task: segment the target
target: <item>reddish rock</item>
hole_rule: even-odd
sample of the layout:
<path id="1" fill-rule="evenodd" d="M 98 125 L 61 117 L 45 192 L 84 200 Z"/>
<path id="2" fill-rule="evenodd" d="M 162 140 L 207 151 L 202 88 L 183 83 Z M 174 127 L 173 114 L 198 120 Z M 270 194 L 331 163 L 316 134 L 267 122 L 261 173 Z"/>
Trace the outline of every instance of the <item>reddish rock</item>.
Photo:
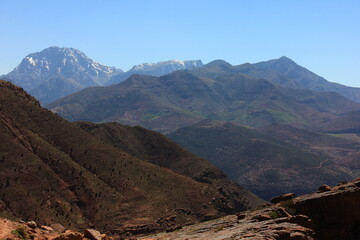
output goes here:
<path id="1" fill-rule="evenodd" d="M 275 210 L 279 213 L 279 215 L 282 217 L 291 217 L 291 213 L 290 215 L 284 208 L 280 207 Z"/>
<path id="2" fill-rule="evenodd" d="M 65 232 L 65 227 L 62 225 L 58 223 L 54 223 L 56 224 L 51 224 L 50 227 L 55 231 L 61 233 Z"/>
<path id="3" fill-rule="evenodd" d="M 51 227 L 43 225 L 44 226 L 39 227 L 42 229 L 47 231 L 52 232 L 53 230 Z"/>
<path id="4" fill-rule="evenodd" d="M 30 221 L 26 223 L 27 226 L 33 229 L 34 229 L 38 226 L 37 225 L 35 221 Z"/>
<path id="5" fill-rule="evenodd" d="M 299 214 L 301 215 L 291 216 L 290 219 L 289 217 L 287 221 L 291 223 L 294 223 L 307 228 L 314 229 L 315 227 L 313 222 L 308 216 Z"/>
<path id="6" fill-rule="evenodd" d="M 100 232 L 96 230 L 92 229 L 86 229 L 84 232 L 84 237 L 89 239 L 92 240 L 101 240 L 102 238 L 102 236 Z"/>
<path id="7" fill-rule="evenodd" d="M 254 216 L 252 219 L 256 220 L 261 221 L 271 220 L 272 218 L 268 215 L 261 214 Z"/>
<path id="8" fill-rule="evenodd" d="M 81 240 L 83 239 L 83 235 L 77 232 L 74 232 L 70 230 L 67 230 L 67 231 L 54 239 L 55 240 Z"/>
<path id="9" fill-rule="evenodd" d="M 330 191 L 313 193 L 299 197 L 294 201 L 297 212 L 308 216 L 313 220 L 315 227 L 320 239 L 337 239 L 358 240 L 360 235 L 360 189 L 357 185 L 360 181 L 360 180 L 355 181 L 355 180 L 334 188 Z"/>
<path id="10" fill-rule="evenodd" d="M 294 193 L 288 193 L 286 194 L 272 198 L 271 201 L 271 203 L 275 203 L 274 204 L 282 201 L 286 201 L 294 198 L 297 195 Z"/>
<path id="11" fill-rule="evenodd" d="M 321 192 L 319 193 L 324 192 L 330 191 L 333 189 L 331 187 L 325 184 L 323 185 L 322 185 L 318 188 L 318 192 Z"/>

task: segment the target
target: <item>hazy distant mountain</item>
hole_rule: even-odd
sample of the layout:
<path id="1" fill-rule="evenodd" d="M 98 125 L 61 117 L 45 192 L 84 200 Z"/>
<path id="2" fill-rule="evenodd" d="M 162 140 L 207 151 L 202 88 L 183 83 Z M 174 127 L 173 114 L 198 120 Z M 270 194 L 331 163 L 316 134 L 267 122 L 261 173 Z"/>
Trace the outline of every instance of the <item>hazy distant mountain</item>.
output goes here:
<path id="1" fill-rule="evenodd" d="M 139 125 L 162 132 L 168 132 L 182 127 L 191 125 L 204 119 L 211 119 L 231 121 L 255 127 L 265 126 L 276 123 L 291 124 L 311 128 L 320 128 L 323 121 L 337 118 L 338 114 L 360 110 L 360 105 L 353 102 L 335 93 L 321 93 L 308 90 L 299 90 L 280 88 L 266 80 L 256 78 L 240 73 L 226 74 L 218 76 L 214 75 L 214 69 L 219 69 L 223 67 L 223 62 L 211 63 L 195 70 L 196 75 L 183 71 L 178 71 L 171 74 L 159 77 L 135 75 L 116 85 L 105 87 L 89 88 L 56 101 L 47 106 L 51 110 L 72 121 L 84 120 L 95 122 L 101 122 L 116 121 L 124 124 Z"/>
<path id="2" fill-rule="evenodd" d="M 360 88 L 349 87 L 336 83 L 330 82 L 305 68 L 300 66 L 290 59 L 286 57 L 280 57 L 282 58 L 257 63 L 253 64 L 243 64 L 235 67 L 235 69 L 241 72 L 245 73 L 249 75 L 266 79 L 273 83 L 288 87 L 299 89 L 308 89 L 321 92 L 336 92 L 345 97 L 351 100 L 356 102 L 360 102 Z"/>
<path id="3" fill-rule="evenodd" d="M 12 71 L 0 78 L 8 80 L 23 88 L 38 99 L 42 104 L 46 104 L 56 99 L 80 90 L 87 87 L 103 85 L 108 79 L 122 71 L 113 67 L 108 67 L 100 64 L 87 57 L 84 53 L 76 49 L 68 48 L 51 47 L 39 52 L 33 53 L 26 56 L 18 66 Z"/>
<path id="4" fill-rule="evenodd" d="M 140 64 L 135 66 L 126 73 L 117 75 L 110 79 L 107 85 L 118 83 L 126 79 L 132 75 L 137 74 L 153 76 L 162 76 L 179 70 L 183 70 L 197 68 L 204 66 L 201 60 L 187 60 L 183 61 L 177 60 L 170 60 L 168 61 L 163 61 L 156 63 L 148 63 Z"/>

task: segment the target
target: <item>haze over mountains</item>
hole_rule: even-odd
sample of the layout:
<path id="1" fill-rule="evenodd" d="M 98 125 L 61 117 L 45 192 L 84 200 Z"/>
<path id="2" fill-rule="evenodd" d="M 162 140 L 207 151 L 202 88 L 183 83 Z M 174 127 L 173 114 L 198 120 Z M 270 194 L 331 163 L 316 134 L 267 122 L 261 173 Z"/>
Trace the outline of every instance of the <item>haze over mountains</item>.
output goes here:
<path id="1" fill-rule="evenodd" d="M 322 129 L 322 123 L 339 118 L 339 114 L 360 110 L 360 104 L 351 101 L 335 93 L 327 92 L 315 92 L 308 90 L 299 90 L 281 87 L 273 84 L 266 80 L 256 78 L 240 73 L 224 70 L 223 62 L 212 62 L 201 68 L 197 68 L 192 71 L 181 71 L 159 77 L 135 75 L 116 85 L 105 87 L 89 88 L 51 103 L 48 107 L 53 111 L 72 121 L 82 120 L 96 122 L 116 121 L 124 124 L 139 125 L 162 132 L 169 132 L 181 127 L 190 125 L 208 118 L 218 120 L 231 121 L 254 127 L 259 127 L 277 123 L 295 125 L 313 129 Z M 220 73 L 219 68 L 226 73 Z"/>
<path id="2" fill-rule="evenodd" d="M 194 70 L 204 66 L 201 60 L 172 60 L 155 63 L 145 63 L 134 66 L 133 68 L 126 72 L 114 67 L 108 67 L 100 64 L 87 57 L 84 53 L 76 49 L 68 48 L 51 47 L 39 52 L 30 54 L 24 58 L 20 64 L 11 72 L 0 77 L 9 80 L 27 90 L 40 101 L 43 105 L 87 87 L 96 86 L 102 86 L 116 84 L 128 78 L 133 74 L 137 74 L 153 76 L 163 76 L 179 70 Z M 325 79 L 298 65 L 293 61 L 285 56 L 281 58 L 252 64 L 249 63 L 233 66 L 221 60 L 212 62 L 226 68 L 224 69 L 219 68 L 213 73 L 218 76 L 225 73 L 241 73 L 258 78 L 262 78 L 276 85 L 298 89 L 307 89 L 322 92 L 336 92 L 349 99 L 356 102 L 360 102 L 360 89 L 326 81 Z"/>

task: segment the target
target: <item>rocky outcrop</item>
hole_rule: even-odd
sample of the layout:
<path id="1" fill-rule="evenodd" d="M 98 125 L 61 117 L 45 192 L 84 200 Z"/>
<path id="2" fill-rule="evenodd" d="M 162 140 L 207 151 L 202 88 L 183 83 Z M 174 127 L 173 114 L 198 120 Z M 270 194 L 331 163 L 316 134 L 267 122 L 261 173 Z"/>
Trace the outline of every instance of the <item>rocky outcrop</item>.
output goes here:
<path id="1" fill-rule="evenodd" d="M 294 194 L 287 194 L 274 198 L 272 202 L 277 202 L 274 204 L 264 204 L 256 209 L 219 219 L 191 226 L 185 227 L 178 231 L 158 234 L 141 238 L 140 239 L 146 240 L 199 239 L 210 239 L 227 240 L 231 239 L 274 240 L 314 240 L 342 239 L 353 240 L 360 239 L 360 179 L 356 179 L 348 183 L 342 183 L 334 187 L 322 185 L 317 192 L 310 194 L 294 198 Z"/>
<path id="2" fill-rule="evenodd" d="M 347 183 L 343 183 L 333 188 L 327 187 L 323 187 L 316 193 L 306 195 L 296 198 L 294 204 L 297 212 L 309 216 L 314 221 L 315 229 L 319 236 L 319 239 L 360 239 L 360 178 Z"/>
<path id="3" fill-rule="evenodd" d="M 103 235 L 98 231 L 94 229 L 86 229 L 84 232 L 84 237 L 89 239 L 92 240 L 100 240 L 104 238 L 106 236 L 104 235 Z"/>
<path id="4" fill-rule="evenodd" d="M 42 240 L 92 240 L 119 239 L 119 237 L 110 238 L 96 230 L 92 229 L 86 229 L 83 234 L 79 232 L 71 230 L 65 230 L 63 226 L 59 224 L 51 224 L 54 228 L 44 225 L 39 227 L 35 221 L 31 221 L 27 222 L 21 221 L 17 222 L 2 218 L 0 218 L 0 239 L 6 239 L 10 240 L 14 239 L 19 240 L 33 239 Z M 64 231 L 61 233 L 57 230 Z"/>
<path id="5" fill-rule="evenodd" d="M 271 201 L 271 203 L 276 203 L 289 200 L 294 198 L 296 196 L 295 193 L 288 193 L 286 194 L 272 198 Z"/>

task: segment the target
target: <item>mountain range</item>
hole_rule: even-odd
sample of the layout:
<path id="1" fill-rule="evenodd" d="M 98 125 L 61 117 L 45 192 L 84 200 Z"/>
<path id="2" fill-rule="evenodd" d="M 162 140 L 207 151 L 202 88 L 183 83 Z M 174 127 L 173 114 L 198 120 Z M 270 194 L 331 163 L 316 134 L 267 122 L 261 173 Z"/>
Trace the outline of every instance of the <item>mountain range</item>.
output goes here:
<path id="1" fill-rule="evenodd" d="M 306 89 L 318 92 L 335 92 L 351 100 L 360 103 L 360 88 L 350 87 L 328 81 L 322 77 L 299 65 L 289 58 L 284 56 L 277 59 L 270 60 L 252 64 L 248 63 L 234 66 L 222 60 L 213 61 L 212 66 L 208 64 L 209 72 L 205 75 L 212 77 L 225 75 L 231 73 L 241 73 L 258 78 L 264 79 L 278 86 L 302 90 Z"/>
<path id="2" fill-rule="evenodd" d="M 215 61 L 195 70 L 180 71 L 159 77 L 139 75 L 134 75 L 119 84 L 106 87 L 99 87 L 89 88 L 58 100 L 48 105 L 49 109 L 72 121 L 80 121 L 103 122 L 116 121 L 124 124 L 139 125 L 162 132 L 170 132 L 184 126 L 188 126 L 205 119 L 210 119 L 236 122 L 247 126 L 258 127 L 269 125 L 276 123 L 285 124 L 290 124 L 307 128 L 320 130 L 324 128 L 323 123 L 334 121 L 342 114 L 360 110 L 360 104 L 352 102 L 336 93 L 328 92 L 315 92 L 310 90 L 286 88 L 272 83 L 264 79 L 255 78 L 241 73 L 234 73 L 221 61 Z"/>
<path id="3" fill-rule="evenodd" d="M 123 74 L 119 74 L 113 77 L 108 81 L 106 85 L 116 84 L 128 78 L 132 75 L 135 74 L 147 75 L 152 76 L 161 76 L 169 74 L 176 71 L 190 69 L 198 68 L 203 66 L 202 60 L 188 60 L 184 61 L 176 60 L 170 60 L 168 61 L 164 61 L 156 63 L 147 63 L 136 65 L 131 69 Z"/>
<path id="4" fill-rule="evenodd" d="M 106 87 L 90 88 L 51 103 L 48 107 L 54 112 L 72 121 L 109 122 L 113 121 L 130 125 L 140 125 L 166 134 L 189 151 L 206 159 L 224 171 L 227 176 L 267 200 L 273 196 L 287 192 L 306 193 L 312 191 L 321 183 L 331 184 L 356 177 L 359 172 L 357 161 L 360 153 L 356 150 L 359 146 L 358 140 L 339 138 L 344 133 L 348 138 L 352 134 L 358 134 L 360 128 L 357 118 L 360 108 L 360 104 L 352 101 L 334 92 L 323 92 L 300 88 L 292 88 L 239 71 L 240 67 L 233 66 L 220 59 L 200 67 L 184 71 L 178 71 L 161 77 L 134 75 L 118 84 Z M 219 124 L 201 125 L 208 120 L 225 121 L 223 125 Z M 280 58 L 279 62 L 293 64 L 288 58 Z"/>
<path id="5" fill-rule="evenodd" d="M 227 179 L 221 171 L 205 160 L 195 156 L 159 134 L 140 128 L 123 127 L 117 124 L 98 125 L 90 123 L 71 123 L 40 107 L 39 102 L 18 87 L 6 81 L 0 81 L 0 206 L 0 217 L 20 217 L 25 220 L 35 220 L 41 224 L 60 223 L 66 227 L 78 229 L 94 226 L 102 231 L 115 233 L 143 231 L 161 231 L 171 226 L 180 226 L 242 210 L 257 205 L 263 201 L 248 191 Z"/>
<path id="6" fill-rule="evenodd" d="M 55 100 L 88 87 L 110 85 L 121 81 L 136 73 L 145 75 L 162 76 L 178 70 L 190 69 L 203 66 L 201 60 L 191 61 L 187 61 L 173 60 L 156 63 L 146 63 L 135 66 L 126 73 L 121 70 L 114 67 L 105 66 L 98 63 L 89 58 L 82 52 L 73 48 L 68 48 L 50 47 L 39 52 L 28 54 L 14 70 L 7 74 L 0 77 L 0 79 L 5 79 L 12 82 L 17 85 L 22 87 L 32 95 L 38 99 L 43 106 Z"/>
<path id="7" fill-rule="evenodd" d="M 195 70 L 204 66 L 201 60 L 187 60 L 183 61 L 177 60 L 162 61 L 157 63 L 145 63 L 133 66 L 133 68 L 126 72 L 114 67 L 108 67 L 100 64 L 87 57 L 83 52 L 73 48 L 68 48 L 50 47 L 39 52 L 30 54 L 24 58 L 20 64 L 11 72 L 0 77 L 2 79 L 8 80 L 22 87 L 45 105 L 55 100 L 85 88 L 95 86 L 105 86 L 119 83 L 134 74 L 146 75 L 159 77 L 180 70 Z M 222 74 L 237 73 L 241 73 L 258 78 L 266 79 L 275 85 L 297 89 L 306 89 L 321 92 L 336 92 L 349 99 L 356 102 L 360 102 L 360 89 L 346 86 L 339 84 L 330 82 L 301 66 L 285 56 L 280 58 L 253 64 L 249 63 L 233 66 L 223 60 L 213 61 L 213 64 L 222 65 L 222 67 L 215 67 L 213 74 L 218 76 Z"/>

